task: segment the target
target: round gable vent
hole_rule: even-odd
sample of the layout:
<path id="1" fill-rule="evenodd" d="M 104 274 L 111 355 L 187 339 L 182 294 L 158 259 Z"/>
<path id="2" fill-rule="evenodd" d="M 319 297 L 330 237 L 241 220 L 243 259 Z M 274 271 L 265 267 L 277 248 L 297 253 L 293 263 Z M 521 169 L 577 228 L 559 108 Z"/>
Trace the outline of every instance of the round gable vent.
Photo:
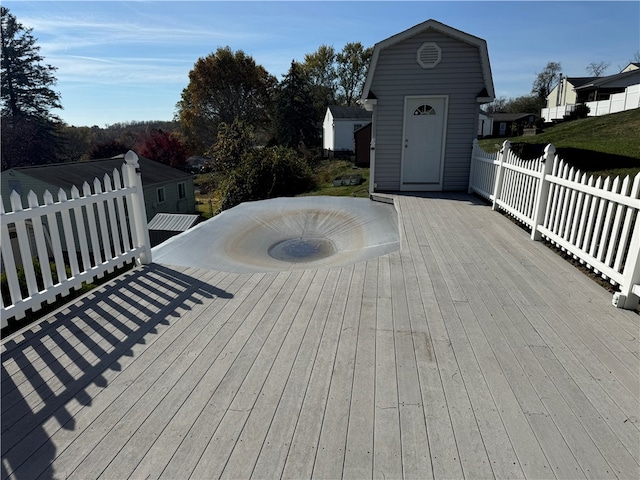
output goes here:
<path id="1" fill-rule="evenodd" d="M 420 46 L 417 52 L 417 61 L 420 66 L 425 69 L 432 68 L 436 67 L 441 60 L 441 49 L 436 43 L 432 42 L 426 42 Z"/>

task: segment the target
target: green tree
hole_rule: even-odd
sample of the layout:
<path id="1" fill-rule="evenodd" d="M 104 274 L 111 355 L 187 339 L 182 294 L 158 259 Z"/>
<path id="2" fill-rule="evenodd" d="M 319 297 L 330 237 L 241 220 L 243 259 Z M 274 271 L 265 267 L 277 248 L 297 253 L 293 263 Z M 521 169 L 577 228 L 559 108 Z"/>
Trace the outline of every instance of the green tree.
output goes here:
<path id="1" fill-rule="evenodd" d="M 116 140 L 109 140 L 107 141 L 94 144 L 87 153 L 88 159 L 104 159 L 113 157 L 119 155 L 124 154 L 131 149 L 129 146 Z"/>
<path id="2" fill-rule="evenodd" d="M 253 128 L 242 121 L 236 118 L 230 125 L 225 122 L 220 123 L 217 136 L 217 141 L 211 150 L 207 152 L 207 156 L 212 159 L 213 169 L 217 172 L 227 172 L 237 167 L 240 163 L 243 157 L 254 145 L 254 133 Z"/>
<path id="3" fill-rule="evenodd" d="M 548 62 L 545 68 L 540 72 L 535 75 L 537 75 L 532 87 L 532 93 L 536 95 L 541 101 L 544 100 L 546 104 L 546 98 L 551 91 L 555 83 L 560 79 L 561 73 L 561 64 L 558 62 Z"/>
<path id="4" fill-rule="evenodd" d="M 56 162 L 56 151 L 59 145 L 58 126 L 60 119 L 50 111 L 54 109 L 61 109 L 60 95 L 51 88 L 57 82 L 54 73 L 57 68 L 44 63 L 31 28 L 25 28 L 6 7 L 0 7 L 0 34 L 1 62 L 0 81 L 2 125 L 2 169 L 14 166 Z"/>
<path id="5" fill-rule="evenodd" d="M 241 164 L 229 173 L 221 188 L 222 203 L 221 210 L 229 209 L 243 202 L 286 196 L 291 196 L 305 192 L 313 187 L 313 179 L 311 170 L 307 163 L 299 157 L 295 150 L 281 146 L 275 146 L 262 149 L 253 148 L 244 155 Z"/>
<path id="6" fill-rule="evenodd" d="M 322 44 L 317 51 L 310 54 L 305 54 L 304 61 L 300 67 L 309 80 L 314 109 L 319 116 L 317 120 L 321 122 L 328 106 L 337 103 L 337 84 L 338 80 L 336 68 L 336 54 L 333 46 L 329 46 Z"/>
<path id="7" fill-rule="evenodd" d="M 221 122 L 231 124 L 236 118 L 257 128 L 267 128 L 270 119 L 272 104 L 272 93 L 277 84 L 277 80 L 241 50 L 234 52 L 226 46 L 203 58 L 198 59 L 189 74 L 189 83 L 182 93 L 181 99 L 177 105 L 177 116 L 184 134 L 197 152 L 202 152 L 211 144 L 216 137 L 218 127 Z"/>
<path id="8" fill-rule="evenodd" d="M 313 102 L 307 77 L 303 74 L 299 64 L 292 61 L 290 69 L 281 82 L 276 96 L 274 122 L 274 132 L 277 143 L 292 148 L 297 148 L 301 143 L 307 146 L 314 146 L 318 143 L 317 120 L 317 115 L 313 108 Z"/>
<path id="9" fill-rule="evenodd" d="M 368 67 L 373 52 L 373 48 L 365 48 L 359 41 L 354 43 L 347 43 L 340 52 L 336 55 L 338 84 L 338 97 L 343 104 L 350 106 L 355 105 L 359 97 L 365 82 Z"/>

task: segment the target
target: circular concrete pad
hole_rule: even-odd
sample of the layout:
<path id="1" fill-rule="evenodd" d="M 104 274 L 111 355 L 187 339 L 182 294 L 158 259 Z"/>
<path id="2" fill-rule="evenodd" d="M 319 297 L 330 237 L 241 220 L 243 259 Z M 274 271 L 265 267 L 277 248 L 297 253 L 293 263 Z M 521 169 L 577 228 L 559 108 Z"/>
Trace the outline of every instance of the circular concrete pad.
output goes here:
<path id="1" fill-rule="evenodd" d="M 397 213 L 392 205 L 361 198 L 343 197 L 297 197 L 293 198 L 278 198 L 241 204 L 210 219 L 152 249 L 153 262 L 169 265 L 201 268 L 240 273 L 279 271 L 343 266 L 374 258 L 400 249 Z"/>

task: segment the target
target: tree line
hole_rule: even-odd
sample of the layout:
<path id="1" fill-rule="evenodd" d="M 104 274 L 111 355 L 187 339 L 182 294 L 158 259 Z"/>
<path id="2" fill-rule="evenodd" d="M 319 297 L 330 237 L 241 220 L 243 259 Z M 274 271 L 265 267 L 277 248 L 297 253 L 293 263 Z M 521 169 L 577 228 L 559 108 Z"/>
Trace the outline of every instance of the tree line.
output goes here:
<path id="1" fill-rule="evenodd" d="M 189 83 L 183 90 L 172 121 L 128 122 L 101 127 L 79 127 L 67 125 L 53 111 L 63 109 L 61 95 L 55 89 L 57 68 L 45 62 L 31 28 L 25 28 L 6 7 L 1 7 L 1 113 L 2 169 L 19 166 L 103 158 L 132 149 L 145 156 L 175 166 L 181 166 L 189 155 L 213 156 L 221 127 L 223 132 L 244 129 L 243 135 L 259 145 L 314 149 L 320 145 L 322 120 L 328 104 L 355 105 L 363 84 L 372 50 L 357 42 L 347 44 L 339 51 L 332 46 L 322 45 L 314 52 L 306 54 L 302 62 L 292 61 L 290 69 L 280 82 L 241 50 L 234 51 L 228 46 L 197 60 L 189 74 Z"/>

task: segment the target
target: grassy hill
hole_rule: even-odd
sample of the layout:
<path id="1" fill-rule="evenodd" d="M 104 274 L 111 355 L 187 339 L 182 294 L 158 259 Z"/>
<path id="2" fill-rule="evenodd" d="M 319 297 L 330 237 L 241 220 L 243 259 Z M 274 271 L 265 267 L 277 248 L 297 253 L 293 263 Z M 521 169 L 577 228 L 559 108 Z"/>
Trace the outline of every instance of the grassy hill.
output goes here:
<path id="1" fill-rule="evenodd" d="M 640 108 L 623 112 L 597 117 L 591 117 L 563 123 L 545 129 L 543 133 L 533 136 L 508 138 L 513 143 L 533 144 L 529 150 L 535 152 L 547 144 L 552 143 L 556 148 L 561 158 L 583 171 L 601 175 L 625 175 L 640 172 Z M 487 151 L 498 151 L 499 145 L 506 139 L 498 138 L 480 140 L 480 146 Z"/>

